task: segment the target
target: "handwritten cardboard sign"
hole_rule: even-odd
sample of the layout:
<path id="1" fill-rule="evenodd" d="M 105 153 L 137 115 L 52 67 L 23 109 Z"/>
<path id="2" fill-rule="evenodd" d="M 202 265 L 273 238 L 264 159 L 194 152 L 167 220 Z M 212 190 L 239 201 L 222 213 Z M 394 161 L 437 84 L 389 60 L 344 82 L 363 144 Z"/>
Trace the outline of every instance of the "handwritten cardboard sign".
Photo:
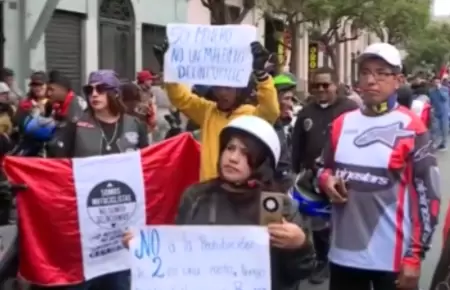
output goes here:
<path id="1" fill-rule="evenodd" d="M 256 40 L 256 27 L 249 25 L 223 25 L 221 26 L 185 24 L 169 24 L 167 27 L 167 32 L 169 47 L 164 60 L 164 80 L 167 82 L 176 82 L 190 84 L 195 84 L 216 86 L 243 87 L 247 87 L 252 68 L 253 58 L 251 52 L 250 43 Z"/>
<path id="2" fill-rule="evenodd" d="M 257 226 L 147 226 L 136 231 L 130 249 L 131 257 L 132 290 L 191 290 L 206 289 L 229 290 L 250 289 L 271 290 L 271 280 L 269 246 L 269 237 L 266 228 Z"/>

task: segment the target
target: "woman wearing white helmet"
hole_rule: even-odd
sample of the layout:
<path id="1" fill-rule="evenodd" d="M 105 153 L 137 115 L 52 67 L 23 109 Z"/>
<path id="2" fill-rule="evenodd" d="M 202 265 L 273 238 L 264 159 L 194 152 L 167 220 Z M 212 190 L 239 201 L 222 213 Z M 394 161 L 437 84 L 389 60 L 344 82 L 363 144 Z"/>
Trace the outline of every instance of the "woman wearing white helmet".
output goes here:
<path id="1" fill-rule="evenodd" d="M 271 125 L 262 119 L 254 116 L 243 116 L 234 119 L 222 130 L 219 137 L 220 151 L 218 166 L 219 173 L 217 178 L 191 186 L 183 195 L 178 212 L 176 223 L 180 225 L 259 225 L 261 192 L 271 180 L 280 155 L 280 144 L 277 134 Z M 284 219 L 278 223 L 268 225 L 272 247 L 271 251 L 272 289 L 277 290 L 297 289 L 299 281 L 308 277 L 314 267 L 314 251 L 306 234 L 299 225 L 300 220 L 296 206 L 291 198 L 286 193 L 286 197 L 283 201 L 283 211 Z M 124 236 L 124 243 L 127 245 L 132 236 L 129 232 Z"/>
<path id="2" fill-rule="evenodd" d="M 254 116 L 242 116 L 231 121 L 221 132 L 219 136 L 219 150 L 220 154 L 219 163 L 219 177 L 217 181 L 224 183 L 224 186 L 236 189 L 246 189 L 256 187 L 267 186 L 271 184 L 275 168 L 279 161 L 281 146 L 277 133 L 271 125 L 262 119 Z"/>

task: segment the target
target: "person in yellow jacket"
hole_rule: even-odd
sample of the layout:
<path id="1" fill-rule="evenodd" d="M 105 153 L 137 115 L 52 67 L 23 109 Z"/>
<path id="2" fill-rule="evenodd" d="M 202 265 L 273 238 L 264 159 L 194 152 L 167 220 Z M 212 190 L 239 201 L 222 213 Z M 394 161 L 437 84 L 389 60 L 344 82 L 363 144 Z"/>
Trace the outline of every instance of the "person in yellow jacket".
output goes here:
<path id="1" fill-rule="evenodd" d="M 191 92 L 186 86 L 176 83 L 166 83 L 165 87 L 172 105 L 184 114 L 191 120 L 199 126 L 201 130 L 201 160 L 200 177 L 201 181 L 205 181 L 217 177 L 217 162 L 219 155 L 219 133 L 226 126 L 230 120 L 243 115 L 254 115 L 260 117 L 273 124 L 279 116 L 280 112 L 277 94 L 272 78 L 265 70 L 267 64 L 270 56 L 269 52 L 258 42 L 254 42 L 250 45 L 253 56 L 253 76 L 256 82 L 257 107 L 243 103 L 249 96 L 249 89 L 243 89 L 228 87 L 211 87 L 210 92 L 213 95 L 214 101 L 207 100 Z M 165 46 L 163 51 L 168 50 Z"/>

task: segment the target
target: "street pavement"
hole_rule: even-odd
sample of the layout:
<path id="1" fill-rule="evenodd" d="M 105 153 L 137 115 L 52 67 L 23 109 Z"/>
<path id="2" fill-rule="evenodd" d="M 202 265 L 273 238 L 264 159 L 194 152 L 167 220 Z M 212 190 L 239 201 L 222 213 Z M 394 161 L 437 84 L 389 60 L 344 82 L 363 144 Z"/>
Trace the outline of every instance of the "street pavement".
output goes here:
<path id="1" fill-rule="evenodd" d="M 438 152 L 437 155 L 441 176 L 441 190 L 442 196 L 441 203 L 440 222 L 433 238 L 432 246 L 427 255 L 426 259 L 422 265 L 422 269 L 420 287 L 423 290 L 428 290 L 429 288 L 434 270 L 439 258 L 440 252 L 442 245 L 442 229 L 446 211 L 450 198 L 450 192 L 446 189 L 450 187 L 450 151 L 448 152 Z M 312 285 L 306 282 L 303 282 L 299 289 L 302 290 L 328 290 L 328 282 L 321 285 Z"/>

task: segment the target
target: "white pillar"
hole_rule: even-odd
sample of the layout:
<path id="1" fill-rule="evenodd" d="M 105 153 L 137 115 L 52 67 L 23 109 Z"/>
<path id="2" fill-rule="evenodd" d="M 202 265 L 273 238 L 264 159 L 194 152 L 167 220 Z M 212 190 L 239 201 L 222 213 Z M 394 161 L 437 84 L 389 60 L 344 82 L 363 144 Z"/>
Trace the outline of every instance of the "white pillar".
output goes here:
<path id="1" fill-rule="evenodd" d="M 84 66 L 85 70 L 84 76 L 85 75 L 86 79 L 92 71 L 98 70 L 99 64 L 99 28 L 98 13 L 99 15 L 98 2 L 96 1 L 86 0 L 87 9 L 86 20 L 84 20 L 83 28 L 85 38 L 84 43 L 84 50 L 85 62 Z"/>

